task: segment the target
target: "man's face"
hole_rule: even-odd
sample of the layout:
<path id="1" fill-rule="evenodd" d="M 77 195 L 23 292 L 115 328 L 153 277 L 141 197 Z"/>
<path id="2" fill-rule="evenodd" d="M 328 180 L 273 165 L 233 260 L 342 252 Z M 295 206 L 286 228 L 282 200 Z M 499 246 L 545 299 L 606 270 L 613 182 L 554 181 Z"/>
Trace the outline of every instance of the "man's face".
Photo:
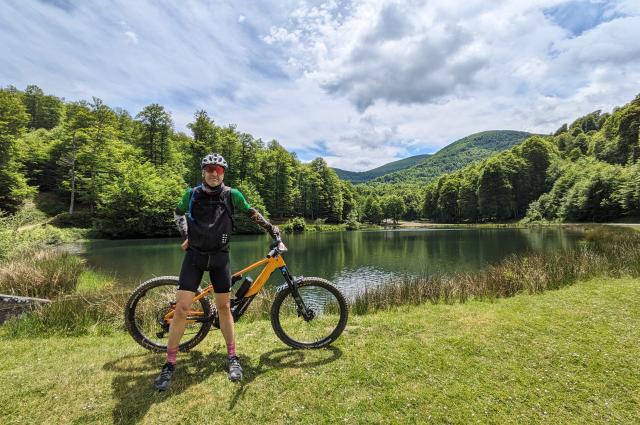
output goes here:
<path id="1" fill-rule="evenodd" d="M 209 164 L 202 170 L 203 179 L 209 186 L 213 187 L 217 187 L 222 183 L 224 176 L 224 169 L 222 166 Z"/>

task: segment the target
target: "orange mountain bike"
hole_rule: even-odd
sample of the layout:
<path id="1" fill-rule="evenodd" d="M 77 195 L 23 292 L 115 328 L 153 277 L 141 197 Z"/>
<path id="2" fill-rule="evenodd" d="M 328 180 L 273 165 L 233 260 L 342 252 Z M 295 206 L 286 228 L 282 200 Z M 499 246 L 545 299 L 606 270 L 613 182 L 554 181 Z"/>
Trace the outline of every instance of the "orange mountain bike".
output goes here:
<path id="1" fill-rule="evenodd" d="M 276 295 L 270 310 L 272 326 L 277 336 L 286 344 L 295 348 L 319 348 L 327 346 L 338 338 L 346 326 L 348 311 L 344 296 L 330 281 L 315 277 L 292 277 L 282 255 L 286 250 L 278 239 L 270 247 L 270 251 L 265 258 L 233 274 L 232 283 L 239 282 L 244 274 L 260 266 L 265 265 L 254 282 L 250 277 L 246 277 L 231 300 L 232 315 L 236 322 L 242 316 L 275 270 L 279 269 L 285 282 L 276 288 Z M 165 351 L 169 329 L 173 316 L 178 276 L 164 276 L 151 279 L 139 285 L 130 296 L 125 308 L 125 323 L 129 334 L 143 347 L 156 352 Z M 179 347 L 180 351 L 188 351 L 202 341 L 212 327 L 219 328 L 218 313 L 207 295 L 214 291 L 210 283 L 205 289 L 199 290 L 194 297 L 187 318 L 187 326 Z"/>

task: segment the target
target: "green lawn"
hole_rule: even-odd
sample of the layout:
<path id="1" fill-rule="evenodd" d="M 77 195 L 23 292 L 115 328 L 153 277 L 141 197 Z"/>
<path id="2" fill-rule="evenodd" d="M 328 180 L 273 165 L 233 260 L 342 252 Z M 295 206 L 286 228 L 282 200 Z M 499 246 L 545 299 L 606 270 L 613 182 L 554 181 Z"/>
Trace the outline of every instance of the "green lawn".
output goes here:
<path id="1" fill-rule="evenodd" d="M 637 422 L 640 415 L 640 279 L 596 279 L 536 296 L 520 296 L 495 302 L 472 302 L 461 305 L 427 305 L 351 318 L 346 332 L 331 349 L 315 351 L 290 351 L 276 339 L 268 322 L 242 323 L 238 325 L 238 344 L 245 366 L 245 380 L 241 385 L 229 383 L 224 372 L 225 353 L 220 334 L 214 333 L 195 351 L 180 356 L 175 382 L 167 393 L 154 393 L 151 385 L 164 356 L 145 353 L 126 334 L 98 337 L 2 340 L 3 353 L 0 359 L 3 387 L 0 393 L 0 415 L 3 424 L 50 423 L 230 423 L 384 423 L 626 423 Z"/>

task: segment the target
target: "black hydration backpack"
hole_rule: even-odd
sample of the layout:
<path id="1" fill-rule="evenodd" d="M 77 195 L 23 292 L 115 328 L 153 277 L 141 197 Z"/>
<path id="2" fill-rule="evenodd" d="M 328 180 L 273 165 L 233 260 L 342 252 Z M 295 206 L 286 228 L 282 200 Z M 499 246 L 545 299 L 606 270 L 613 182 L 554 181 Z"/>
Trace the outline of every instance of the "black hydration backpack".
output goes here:
<path id="1" fill-rule="evenodd" d="M 229 248 L 230 237 L 234 228 L 233 215 L 233 205 L 231 199 L 231 189 L 223 185 L 222 189 L 217 193 L 210 194 L 204 191 L 201 186 L 197 186 L 192 189 L 187 218 L 189 246 L 198 252 L 205 253 L 226 252 Z"/>

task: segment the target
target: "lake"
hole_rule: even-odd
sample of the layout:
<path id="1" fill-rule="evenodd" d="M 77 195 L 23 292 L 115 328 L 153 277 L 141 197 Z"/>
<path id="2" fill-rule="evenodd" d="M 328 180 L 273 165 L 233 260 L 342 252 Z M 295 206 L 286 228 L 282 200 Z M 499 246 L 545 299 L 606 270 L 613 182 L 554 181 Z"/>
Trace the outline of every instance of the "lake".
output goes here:
<path id="1" fill-rule="evenodd" d="M 397 275 L 416 275 L 441 272 L 469 272 L 483 270 L 487 265 L 497 263 L 507 256 L 516 253 L 562 251 L 574 247 L 580 238 L 580 233 L 559 227 L 542 227 L 538 228 L 492 228 L 406 229 L 342 232 L 309 232 L 283 236 L 289 250 L 284 256 L 292 274 L 323 277 L 332 281 L 351 295 L 368 286 L 378 285 Z M 123 286 L 132 287 L 153 276 L 178 275 L 184 253 L 180 250 L 178 238 L 165 239 L 111 240 L 95 240 L 82 244 L 81 250 L 90 265 L 99 271 L 116 277 Z M 231 246 L 232 271 L 236 271 L 264 257 L 271 240 L 267 235 L 234 235 Z M 269 284 L 276 285 L 283 281 L 279 273 L 274 273 Z"/>

